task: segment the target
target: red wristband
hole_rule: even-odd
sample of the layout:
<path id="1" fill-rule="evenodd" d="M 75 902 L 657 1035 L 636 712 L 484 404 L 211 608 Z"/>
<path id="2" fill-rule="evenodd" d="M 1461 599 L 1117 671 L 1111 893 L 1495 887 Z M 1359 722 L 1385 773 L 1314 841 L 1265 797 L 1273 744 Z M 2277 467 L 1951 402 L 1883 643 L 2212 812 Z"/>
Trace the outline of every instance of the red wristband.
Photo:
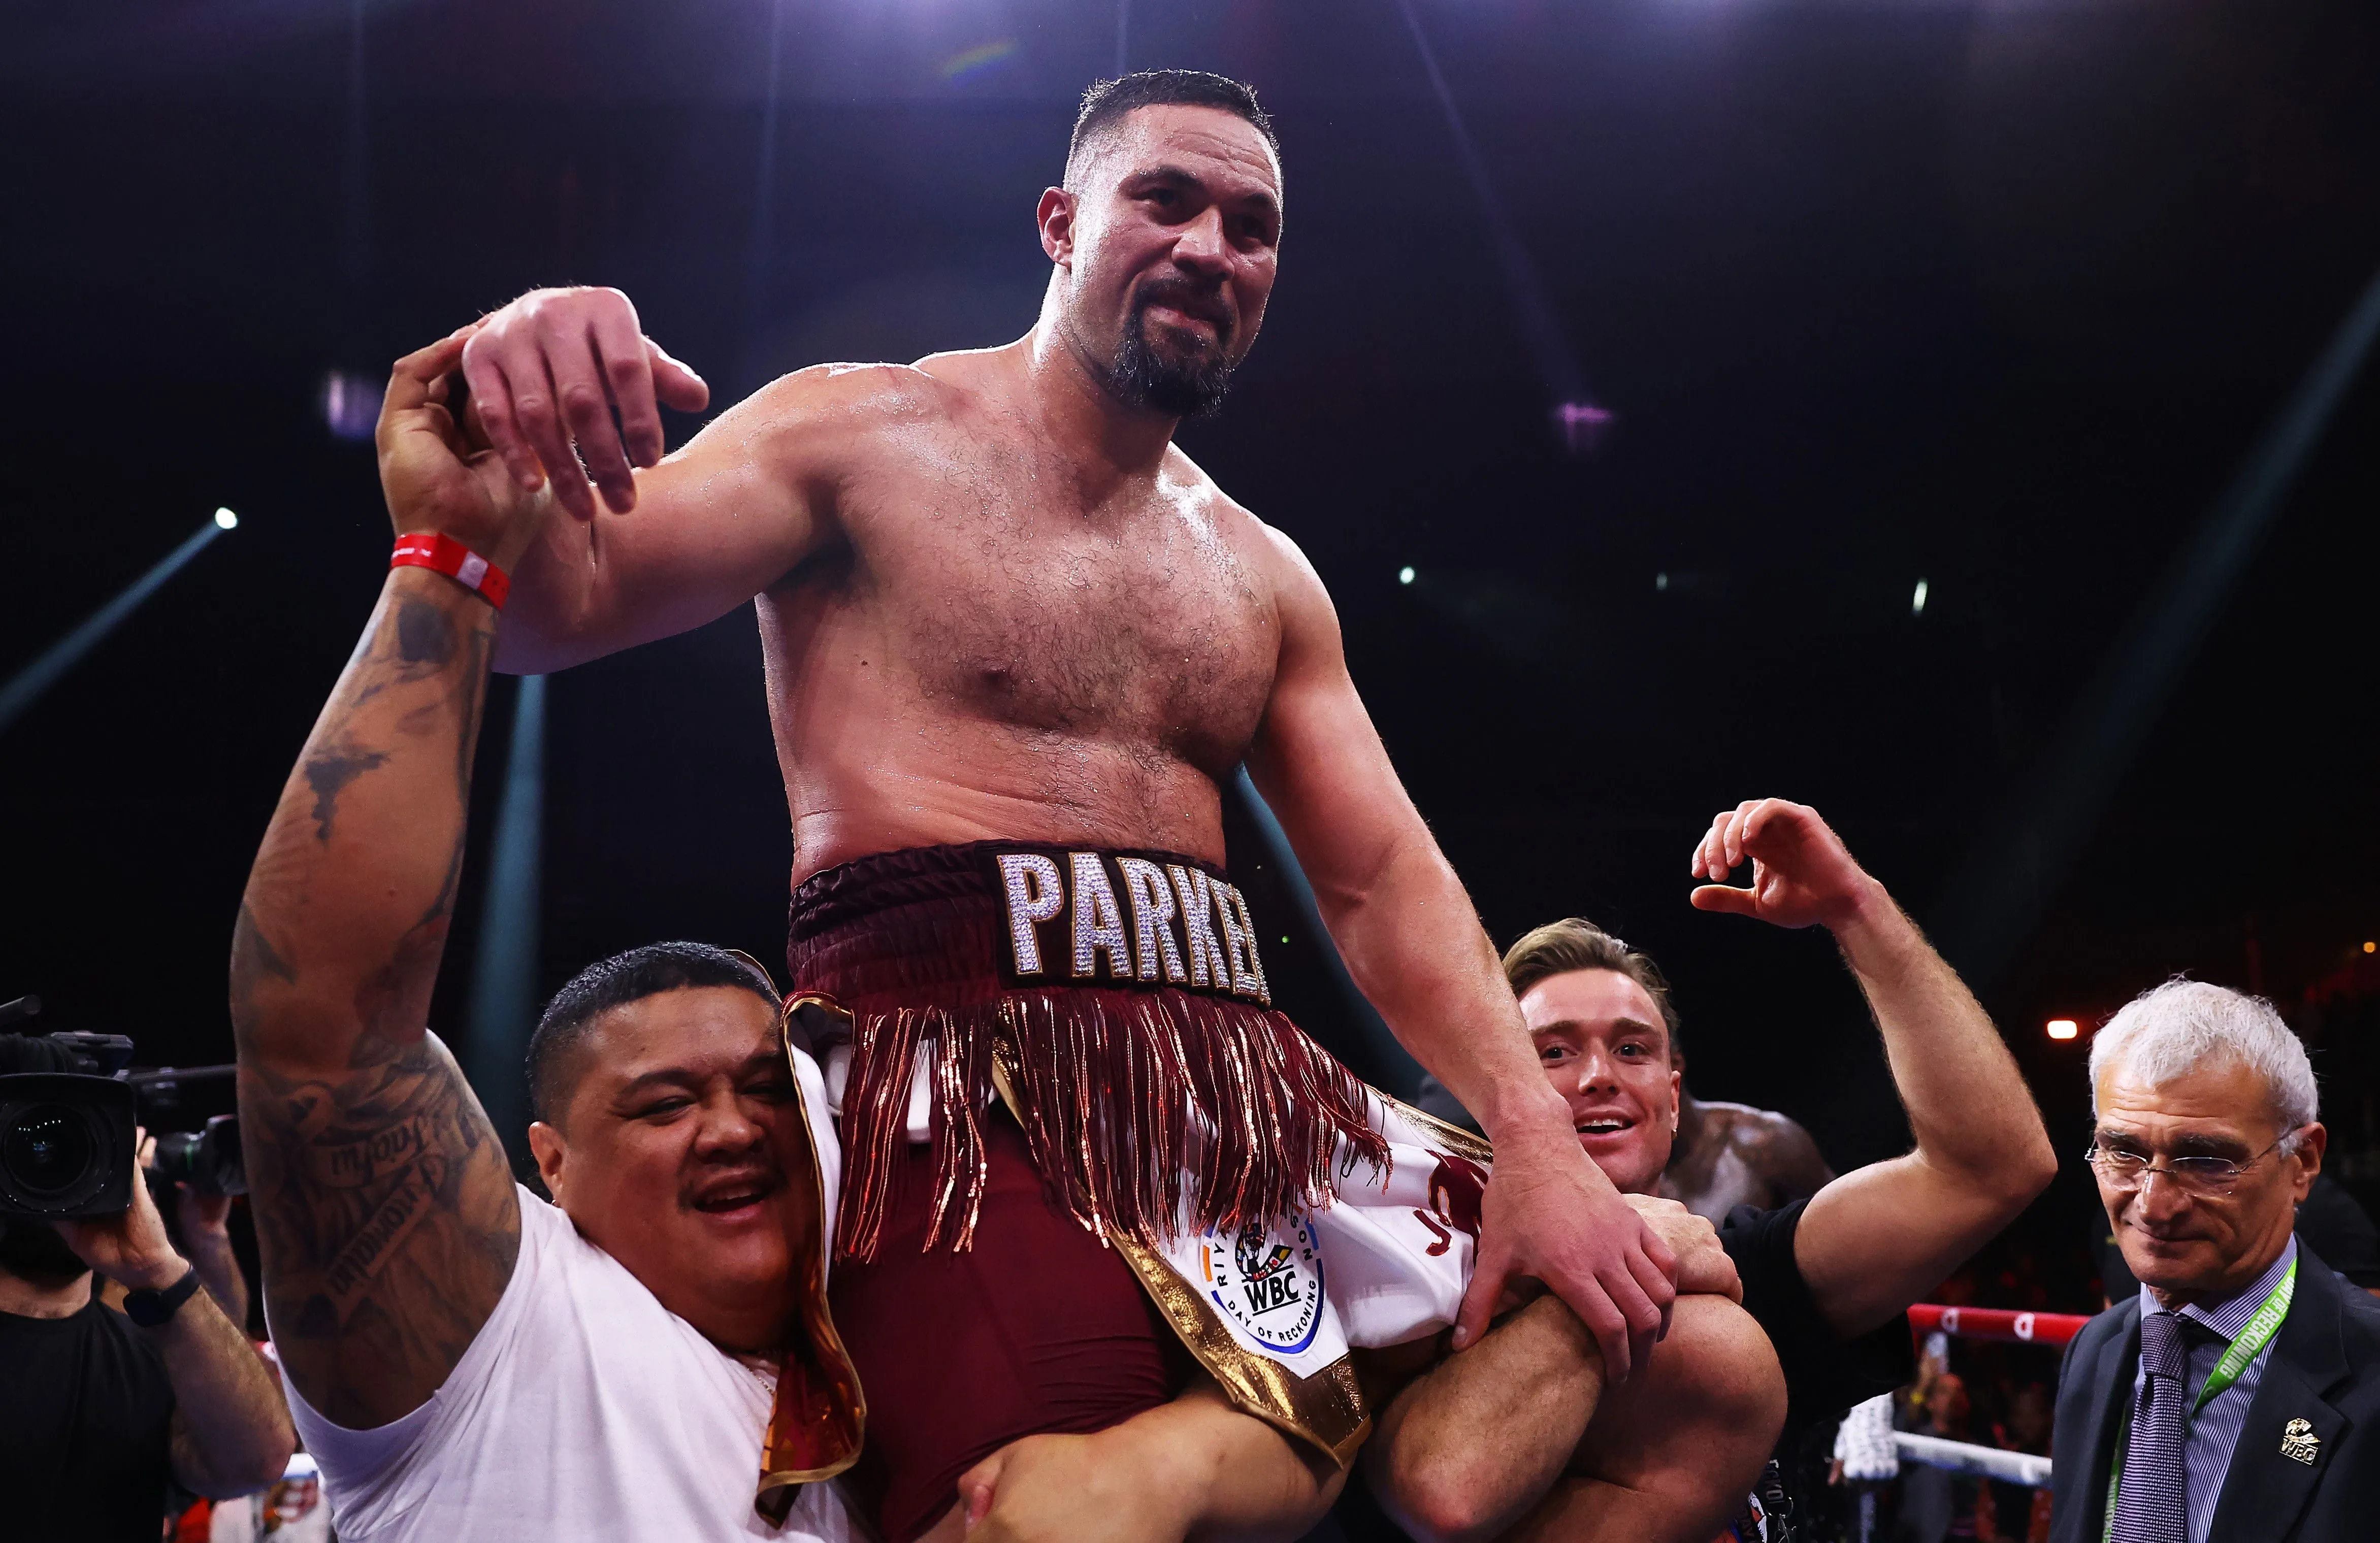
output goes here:
<path id="1" fill-rule="evenodd" d="M 390 565 L 392 568 L 409 565 L 424 566 L 451 577 L 478 593 L 501 611 L 509 591 L 509 577 L 480 555 L 443 534 L 422 532 L 402 536 L 396 541 Z"/>

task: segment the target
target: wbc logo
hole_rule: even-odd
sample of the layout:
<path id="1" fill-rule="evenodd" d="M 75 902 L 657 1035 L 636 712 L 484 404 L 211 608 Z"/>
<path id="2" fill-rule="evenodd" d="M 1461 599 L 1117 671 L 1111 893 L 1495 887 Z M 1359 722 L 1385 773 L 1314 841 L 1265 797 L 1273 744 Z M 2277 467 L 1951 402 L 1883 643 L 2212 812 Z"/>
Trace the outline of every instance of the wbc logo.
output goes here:
<path id="1" fill-rule="evenodd" d="M 1298 1213 L 1273 1226 L 1253 1221 L 1231 1234 L 1210 1231 L 1199 1243 L 1200 1269 L 1209 1299 L 1244 1335 L 1264 1350 L 1293 1355 L 1312 1344 L 1322 1318 L 1324 1279 L 1318 1235 L 1310 1219 Z"/>

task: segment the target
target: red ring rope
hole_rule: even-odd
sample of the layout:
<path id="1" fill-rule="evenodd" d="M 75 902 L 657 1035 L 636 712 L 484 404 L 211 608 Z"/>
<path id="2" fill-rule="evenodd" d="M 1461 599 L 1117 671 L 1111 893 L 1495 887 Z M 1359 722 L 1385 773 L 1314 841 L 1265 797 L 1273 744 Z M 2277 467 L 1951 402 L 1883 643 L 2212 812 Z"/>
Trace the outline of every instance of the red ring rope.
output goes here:
<path id="1" fill-rule="evenodd" d="M 2091 1318 L 2082 1315 L 1920 1304 L 1909 1307 L 1907 1316 L 1913 1330 L 1921 1335 L 1937 1330 L 1963 1337 L 2061 1346 L 2072 1340 Z"/>

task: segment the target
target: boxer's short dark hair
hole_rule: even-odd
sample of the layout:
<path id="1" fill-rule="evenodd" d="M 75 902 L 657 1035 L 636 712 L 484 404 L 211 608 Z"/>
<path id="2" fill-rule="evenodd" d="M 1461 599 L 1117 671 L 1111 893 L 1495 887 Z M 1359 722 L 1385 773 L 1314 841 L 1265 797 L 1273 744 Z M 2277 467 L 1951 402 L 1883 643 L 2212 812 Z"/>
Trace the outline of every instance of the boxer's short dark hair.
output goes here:
<path id="1" fill-rule="evenodd" d="M 1673 1066 L 1683 1063 L 1679 1017 L 1665 977 L 1652 958 L 1581 917 L 1570 917 L 1536 928 L 1517 940 L 1503 956 L 1502 966 L 1516 999 L 1548 978 L 1574 971 L 1602 969 L 1621 974 L 1636 982 L 1654 1002 L 1661 1015 Z"/>
<path id="2" fill-rule="evenodd" d="M 725 987 L 748 990 L 775 1009 L 781 1001 L 764 971 L 741 954 L 693 942 L 664 942 L 636 948 L 587 966 L 560 989 L 547 1005 L 529 1040 L 526 1059 L 533 1118 L 552 1124 L 566 1106 L 577 1081 L 571 1052 L 581 1045 L 593 1020 L 614 1008 L 680 989 Z"/>
<path id="3" fill-rule="evenodd" d="M 1118 79 L 1097 81 L 1086 91 L 1071 136 L 1067 162 L 1069 176 L 1085 146 L 1102 130 L 1141 107 L 1169 105 L 1209 107 L 1231 113 L 1256 128 L 1278 157 L 1281 146 L 1272 121 L 1258 103 L 1253 88 L 1222 75 L 1196 70 L 1166 69 L 1136 72 Z"/>

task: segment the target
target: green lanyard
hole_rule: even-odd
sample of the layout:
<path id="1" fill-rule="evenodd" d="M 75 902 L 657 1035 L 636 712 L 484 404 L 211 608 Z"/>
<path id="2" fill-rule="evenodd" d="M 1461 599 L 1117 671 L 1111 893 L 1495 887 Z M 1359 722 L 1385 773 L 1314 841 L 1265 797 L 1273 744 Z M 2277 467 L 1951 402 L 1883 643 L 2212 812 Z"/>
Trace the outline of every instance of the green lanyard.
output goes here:
<path id="1" fill-rule="evenodd" d="M 2213 1399 L 2235 1384 L 2277 1333 L 2292 1302 L 2297 1261 L 2293 1258 L 2280 1282 L 2245 1324 L 2216 1365 L 2190 1407 L 2192 1418 Z M 2112 1463 L 2103 1521 L 2103 1543 L 2111 1539 L 2120 1480 L 2128 1451 L 2131 1404 L 2128 1400 L 2120 1415 L 2115 1459 Z"/>

